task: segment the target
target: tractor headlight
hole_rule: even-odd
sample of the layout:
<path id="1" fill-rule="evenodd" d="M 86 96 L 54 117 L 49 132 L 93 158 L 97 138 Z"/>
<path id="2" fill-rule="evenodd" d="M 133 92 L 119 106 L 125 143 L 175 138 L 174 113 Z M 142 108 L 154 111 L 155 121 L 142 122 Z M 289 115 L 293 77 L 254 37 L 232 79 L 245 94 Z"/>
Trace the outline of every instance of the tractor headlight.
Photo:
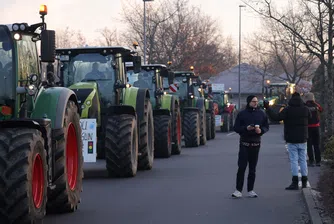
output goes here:
<path id="1" fill-rule="evenodd" d="M 21 34 L 17 33 L 14 34 L 14 39 L 17 40 L 17 41 L 22 39 L 22 38 Z"/>
<path id="2" fill-rule="evenodd" d="M 27 89 L 28 94 L 31 96 L 35 95 L 37 88 L 36 89 L 35 85 L 29 85 Z"/>
<path id="3" fill-rule="evenodd" d="M 81 109 L 85 109 L 86 106 L 83 104 L 81 105 Z"/>
<path id="4" fill-rule="evenodd" d="M 190 98 L 194 98 L 193 94 L 192 96 L 191 94 Z"/>
<path id="5" fill-rule="evenodd" d="M 90 106 L 91 105 L 91 101 L 89 100 L 87 100 L 86 103 L 87 106 Z"/>
<path id="6" fill-rule="evenodd" d="M 269 103 L 270 106 L 274 105 L 274 101 L 272 100 L 270 100 Z"/>

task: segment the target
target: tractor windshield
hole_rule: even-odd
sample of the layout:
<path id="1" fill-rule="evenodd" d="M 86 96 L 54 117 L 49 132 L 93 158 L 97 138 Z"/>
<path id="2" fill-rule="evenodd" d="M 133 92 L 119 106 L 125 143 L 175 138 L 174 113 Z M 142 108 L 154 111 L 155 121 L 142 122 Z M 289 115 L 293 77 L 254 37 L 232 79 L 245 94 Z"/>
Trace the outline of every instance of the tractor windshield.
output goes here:
<path id="1" fill-rule="evenodd" d="M 155 72 L 153 71 L 147 71 L 143 70 L 139 73 L 134 73 L 133 70 L 129 70 L 127 73 L 128 81 L 128 83 L 135 87 L 140 88 L 147 88 L 149 91 L 151 96 L 154 96 L 154 86 L 152 81 L 154 76 L 155 76 Z"/>
<path id="2" fill-rule="evenodd" d="M 180 76 L 176 76 L 174 80 L 174 84 L 176 84 L 178 88 L 178 92 L 177 92 L 180 97 L 187 97 L 188 91 L 188 86 L 187 82 L 185 83 L 183 83 L 183 79 L 187 78 L 186 77 Z"/>
<path id="3" fill-rule="evenodd" d="M 168 77 L 163 77 L 163 88 L 166 89 L 164 90 L 169 89 L 169 82 Z"/>
<path id="4" fill-rule="evenodd" d="M 61 61 L 63 62 L 64 68 L 63 74 L 64 86 L 67 87 L 80 82 L 96 82 L 98 86 L 98 90 L 102 101 L 107 102 L 113 102 L 115 98 L 115 94 L 114 87 L 116 75 L 115 70 L 113 66 L 116 63 L 113 55 L 102 55 L 98 53 L 82 53 L 84 54 L 79 54 L 71 58 L 67 61 L 63 58 L 66 56 L 61 56 Z"/>
<path id="5" fill-rule="evenodd" d="M 0 26 L 0 94 L 1 98 L 0 99 L 0 103 L 1 105 L 5 104 L 5 101 L 9 99 L 13 99 L 15 98 L 13 86 L 15 78 L 13 71 L 12 65 L 14 61 L 12 50 L 13 50 L 13 40 L 11 39 L 11 35 L 7 27 L 8 26 Z"/>

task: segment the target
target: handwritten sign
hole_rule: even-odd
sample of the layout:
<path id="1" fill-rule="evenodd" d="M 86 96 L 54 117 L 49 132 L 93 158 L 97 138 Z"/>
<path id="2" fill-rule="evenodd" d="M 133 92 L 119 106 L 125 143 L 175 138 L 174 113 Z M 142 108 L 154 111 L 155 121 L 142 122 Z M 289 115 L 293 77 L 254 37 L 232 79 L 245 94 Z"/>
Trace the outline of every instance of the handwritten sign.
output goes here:
<path id="1" fill-rule="evenodd" d="M 221 116 L 222 115 L 215 115 L 215 125 L 216 127 L 220 127 L 222 125 Z"/>
<path id="2" fill-rule="evenodd" d="M 82 132 L 83 150 L 84 163 L 85 162 L 96 162 L 97 148 L 97 142 L 96 123 L 96 119 L 80 119 L 80 124 Z"/>

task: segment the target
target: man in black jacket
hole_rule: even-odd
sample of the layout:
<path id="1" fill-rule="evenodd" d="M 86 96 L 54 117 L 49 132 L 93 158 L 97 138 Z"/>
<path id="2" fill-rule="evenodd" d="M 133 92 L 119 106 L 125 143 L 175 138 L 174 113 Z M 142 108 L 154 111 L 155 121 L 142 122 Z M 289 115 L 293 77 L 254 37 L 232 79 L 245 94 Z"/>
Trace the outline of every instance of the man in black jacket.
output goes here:
<path id="1" fill-rule="evenodd" d="M 247 97 L 247 104 L 246 109 L 239 112 L 235 121 L 234 130 L 236 132 L 240 135 L 239 149 L 238 160 L 238 168 L 236 184 L 236 191 L 232 195 L 232 197 L 237 198 L 243 197 L 241 192 L 243 188 L 245 171 L 249 164 L 249 171 L 248 175 L 247 188 L 249 197 L 257 197 L 258 195 L 253 191 L 255 180 L 256 173 L 256 169 L 260 147 L 261 141 L 261 136 L 269 130 L 268 120 L 266 115 L 263 111 L 258 108 L 258 100 L 256 96 L 252 95 Z"/>
<path id="2" fill-rule="evenodd" d="M 288 147 L 292 176 L 292 184 L 284 189 L 288 190 L 298 190 L 298 161 L 300 166 L 302 177 L 302 187 L 305 188 L 307 187 L 307 180 L 308 170 L 306 160 L 307 145 L 308 133 L 308 119 L 312 116 L 309 110 L 301 98 L 299 93 L 295 92 L 292 96 L 288 103 L 288 106 L 283 109 L 282 111 L 277 114 L 270 108 L 268 101 L 264 102 L 264 106 L 266 109 L 268 116 L 274 120 L 279 121 L 284 120 L 284 137 Z"/>

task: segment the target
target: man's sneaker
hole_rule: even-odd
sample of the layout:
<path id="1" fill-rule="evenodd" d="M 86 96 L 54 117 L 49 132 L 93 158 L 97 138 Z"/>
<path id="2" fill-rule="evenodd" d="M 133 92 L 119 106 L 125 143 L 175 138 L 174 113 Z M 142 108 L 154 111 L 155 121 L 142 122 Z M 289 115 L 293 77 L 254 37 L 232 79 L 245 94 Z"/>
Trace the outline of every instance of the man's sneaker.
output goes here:
<path id="1" fill-rule="evenodd" d="M 253 191 L 249 191 L 248 194 L 249 197 L 254 198 L 258 197 L 258 195 Z"/>
<path id="2" fill-rule="evenodd" d="M 242 197 L 242 193 L 240 191 L 236 190 L 232 195 L 233 198 L 241 198 Z"/>

